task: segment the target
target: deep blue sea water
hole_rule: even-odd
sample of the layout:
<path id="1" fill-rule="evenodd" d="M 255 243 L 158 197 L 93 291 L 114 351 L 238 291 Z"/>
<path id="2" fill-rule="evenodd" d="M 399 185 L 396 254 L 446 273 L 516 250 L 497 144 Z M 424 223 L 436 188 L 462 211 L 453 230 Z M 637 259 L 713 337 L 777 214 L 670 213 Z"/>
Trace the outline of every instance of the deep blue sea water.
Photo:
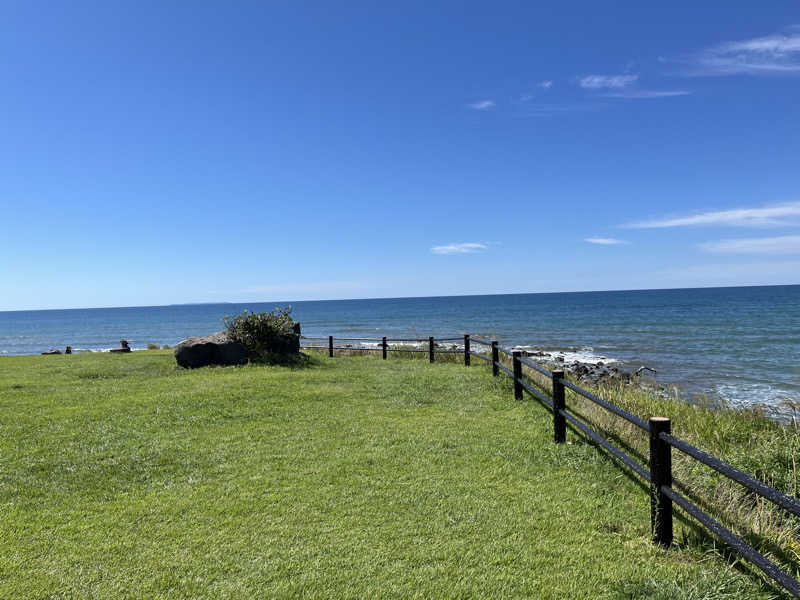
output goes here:
<path id="1" fill-rule="evenodd" d="M 677 384 L 688 394 L 705 393 L 719 396 L 736 405 L 767 404 L 776 405 L 786 400 L 800 402 L 800 286 L 781 286 L 474 296 L 293 302 L 293 316 L 302 323 L 304 335 L 332 335 L 353 337 L 454 336 L 465 332 L 498 338 L 503 345 L 530 345 L 565 354 L 567 359 L 618 360 L 628 369 L 644 365 L 656 368 L 658 381 Z M 207 334 L 222 329 L 222 316 L 248 310 L 259 311 L 290 303 L 283 302 L 0 312 L 0 355 L 31 354 L 71 345 L 77 351 L 100 350 L 118 346 L 121 338 L 127 339 L 134 348 L 144 348 L 149 342 L 173 345 L 187 336 Z"/>

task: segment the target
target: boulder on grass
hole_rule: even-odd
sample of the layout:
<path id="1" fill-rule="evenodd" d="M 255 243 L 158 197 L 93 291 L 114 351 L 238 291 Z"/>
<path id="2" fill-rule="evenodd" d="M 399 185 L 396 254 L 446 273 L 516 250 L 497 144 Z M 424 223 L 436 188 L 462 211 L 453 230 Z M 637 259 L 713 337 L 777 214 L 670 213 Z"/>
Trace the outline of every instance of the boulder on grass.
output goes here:
<path id="1" fill-rule="evenodd" d="M 174 356 L 179 366 L 186 368 L 195 368 L 212 365 L 238 365 L 245 364 L 248 359 L 248 352 L 244 345 L 229 338 L 225 331 L 202 337 L 191 337 L 183 340 L 177 344 L 174 350 Z"/>
<path id="2" fill-rule="evenodd" d="M 127 340 L 122 339 L 120 342 L 121 345 L 120 348 L 113 348 L 109 350 L 109 352 L 116 353 L 127 353 L 132 351 Z"/>

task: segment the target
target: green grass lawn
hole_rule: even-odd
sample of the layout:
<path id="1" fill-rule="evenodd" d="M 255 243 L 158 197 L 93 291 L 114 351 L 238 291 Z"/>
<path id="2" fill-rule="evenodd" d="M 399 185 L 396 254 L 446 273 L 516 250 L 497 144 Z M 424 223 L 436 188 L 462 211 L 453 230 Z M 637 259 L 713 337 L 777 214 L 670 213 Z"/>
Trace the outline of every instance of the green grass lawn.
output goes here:
<path id="1" fill-rule="evenodd" d="M 0 366 L 0 598 L 216 598 L 331 597 L 506 598 L 772 598 L 776 593 L 701 544 L 665 551 L 650 544 L 648 493 L 602 453 L 570 432 L 568 445 L 553 445 L 551 414 L 533 401 L 514 402 L 509 381 L 492 379 L 486 367 L 358 357 L 315 357 L 306 368 L 255 366 L 183 370 L 176 367 L 170 352 L 148 351 L 124 355 L 98 354 L 1 358 Z"/>

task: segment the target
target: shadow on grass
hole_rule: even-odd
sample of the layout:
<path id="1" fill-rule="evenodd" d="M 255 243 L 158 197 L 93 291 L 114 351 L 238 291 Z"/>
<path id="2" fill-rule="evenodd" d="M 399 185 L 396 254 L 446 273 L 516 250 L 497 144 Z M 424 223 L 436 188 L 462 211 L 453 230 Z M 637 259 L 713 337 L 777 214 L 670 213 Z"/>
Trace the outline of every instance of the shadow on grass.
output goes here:
<path id="1" fill-rule="evenodd" d="M 674 543 L 676 549 L 693 549 L 708 555 L 715 555 L 720 557 L 733 569 L 747 577 L 760 583 L 764 589 L 778 598 L 788 598 L 792 596 L 759 569 L 748 562 L 733 548 L 723 541 L 715 537 L 700 524 L 677 507 L 674 514 L 676 519 L 684 525 L 684 529 L 680 533 L 680 539 Z M 768 548 L 773 551 L 773 557 L 767 557 L 771 559 L 777 558 L 778 567 L 792 575 L 791 569 L 787 569 L 787 564 L 791 565 L 792 561 L 785 552 L 778 548 L 768 541 L 764 544 L 765 548 L 759 548 L 752 538 L 759 538 L 755 535 L 741 537 L 762 552 Z"/>
<path id="2" fill-rule="evenodd" d="M 324 362 L 318 357 L 308 354 L 302 353 L 296 354 L 270 354 L 262 356 L 256 359 L 251 359 L 249 364 L 258 365 L 279 366 L 295 370 L 299 370 L 325 366 Z"/>
<path id="3" fill-rule="evenodd" d="M 744 561 L 739 552 L 714 536 L 700 524 L 676 506 L 674 518 L 684 526 L 679 539 L 674 546 L 679 549 L 692 549 L 707 554 L 717 554 L 734 569 L 752 579 L 759 581 L 765 589 L 779 597 L 783 597 L 785 592 L 756 567 Z M 781 568 L 791 574 L 797 563 L 789 553 L 771 540 L 751 531 L 740 535 L 746 542 L 762 552 L 770 552 Z M 567 426 L 580 442 L 595 446 L 604 457 L 617 465 L 621 472 L 645 493 L 645 500 L 649 494 L 649 484 L 643 480 L 634 472 L 596 442 L 568 423 Z M 647 466 L 648 460 L 642 454 L 613 432 L 608 431 L 578 411 L 572 412 L 623 448 L 628 453 L 638 458 Z M 703 497 L 699 491 L 692 489 L 682 481 L 675 479 L 672 484 L 706 513 L 713 513 L 713 503 Z M 634 594 L 629 597 L 648 597 Z"/>
<path id="4" fill-rule="evenodd" d="M 219 365 L 215 364 L 198 367 L 192 367 L 186 368 L 179 365 L 174 365 L 174 371 L 180 373 L 209 369 L 237 369 L 260 366 L 276 366 L 286 368 L 292 370 L 301 370 L 313 368 L 328 368 L 332 366 L 316 357 L 301 353 L 297 355 L 273 355 L 257 358 L 250 358 L 247 364 L 243 365 Z M 95 378 L 94 374 L 88 373 L 77 375 L 81 378 L 91 379 Z M 96 378 L 106 378 L 106 375 L 100 375 Z"/>
<path id="5" fill-rule="evenodd" d="M 674 518 L 683 525 L 679 539 L 673 544 L 675 549 L 692 549 L 709 555 L 713 554 L 719 556 L 732 568 L 752 580 L 759 581 L 763 588 L 776 597 L 788 597 L 787 593 L 756 567 L 745 561 L 739 552 L 712 534 L 679 508 L 675 507 Z M 641 479 L 636 473 L 599 445 L 570 424 L 566 427 L 575 435 L 577 443 L 593 445 L 605 459 L 615 463 L 624 476 L 642 490 L 645 502 L 649 499 L 649 484 Z M 791 575 L 793 569 L 797 564 L 787 552 L 768 539 L 753 532 L 749 532 L 741 537 L 749 544 L 762 551 L 769 551 L 777 561 L 779 566 Z M 684 597 L 671 595 L 667 590 L 659 590 L 667 595 L 648 595 L 641 590 L 637 592 L 633 589 L 629 598 L 673 598 Z M 702 510 L 709 511 L 712 506 L 696 494 L 688 495 Z M 737 598 L 737 590 L 710 598 Z M 675 487 L 684 487 L 679 484 Z M 685 597 L 694 597 L 691 594 Z"/>

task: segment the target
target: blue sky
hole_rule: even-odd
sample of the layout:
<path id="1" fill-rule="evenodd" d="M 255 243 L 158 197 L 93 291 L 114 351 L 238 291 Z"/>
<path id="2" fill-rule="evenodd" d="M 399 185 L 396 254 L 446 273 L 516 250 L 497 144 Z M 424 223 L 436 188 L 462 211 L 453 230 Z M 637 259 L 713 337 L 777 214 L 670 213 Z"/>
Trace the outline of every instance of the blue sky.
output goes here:
<path id="1" fill-rule="evenodd" d="M 5 2 L 0 5 L 0 257 L 0 310 L 153 304 L 800 283 L 800 4 L 781 2 L 646 3 L 642 2 L 475 3 L 105 2 Z"/>

